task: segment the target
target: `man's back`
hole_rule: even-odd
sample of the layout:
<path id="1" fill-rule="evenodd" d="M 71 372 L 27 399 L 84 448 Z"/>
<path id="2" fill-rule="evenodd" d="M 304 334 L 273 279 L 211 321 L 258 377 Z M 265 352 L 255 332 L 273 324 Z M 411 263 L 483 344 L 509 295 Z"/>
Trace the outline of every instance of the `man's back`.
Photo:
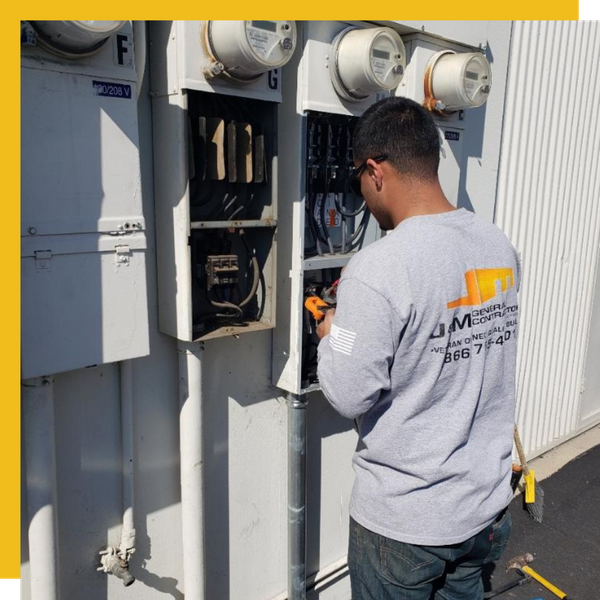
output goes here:
<path id="1" fill-rule="evenodd" d="M 509 502 L 512 493 L 509 485 L 515 400 L 514 393 L 517 317 L 518 257 L 500 229 L 463 210 L 412 217 L 401 222 L 392 232 L 354 257 L 345 272 L 338 293 L 338 307 L 330 333 L 319 346 L 319 377 L 325 394 L 340 413 L 359 420 L 360 442 L 354 457 L 356 479 L 350 510 L 352 517 L 367 529 L 396 540 L 419 545 L 446 545 L 461 542 L 485 528 Z"/>

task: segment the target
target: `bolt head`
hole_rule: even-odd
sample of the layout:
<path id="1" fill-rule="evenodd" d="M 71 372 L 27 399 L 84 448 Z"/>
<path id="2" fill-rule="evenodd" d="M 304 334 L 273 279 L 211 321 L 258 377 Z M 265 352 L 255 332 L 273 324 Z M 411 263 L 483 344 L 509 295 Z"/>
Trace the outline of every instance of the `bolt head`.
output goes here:
<path id="1" fill-rule="evenodd" d="M 36 235 L 37 233 L 37 231 L 35 227 L 29 227 L 28 229 L 28 233 L 31 235 Z"/>
<path id="2" fill-rule="evenodd" d="M 211 70 L 214 75 L 220 75 L 225 69 L 224 64 L 220 62 L 216 62 L 211 65 Z"/>

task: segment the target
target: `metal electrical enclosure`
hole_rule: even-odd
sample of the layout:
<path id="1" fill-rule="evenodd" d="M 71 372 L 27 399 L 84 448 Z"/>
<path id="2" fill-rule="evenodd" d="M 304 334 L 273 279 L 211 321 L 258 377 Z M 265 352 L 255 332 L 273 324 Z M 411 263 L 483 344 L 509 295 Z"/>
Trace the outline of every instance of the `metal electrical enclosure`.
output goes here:
<path id="1" fill-rule="evenodd" d="M 21 238 L 22 378 L 28 378 L 142 356 L 149 352 L 145 262 L 146 240 L 141 195 L 136 86 L 131 25 L 127 22 L 125 27 L 111 37 L 96 54 L 76 60 L 68 60 L 54 55 L 35 45 L 35 37 L 25 24 L 27 43 L 22 46 L 21 83 L 22 120 L 21 125 Z"/>
<path id="2" fill-rule="evenodd" d="M 284 100 L 280 112 L 280 168 L 285 177 L 280 178 L 279 197 L 287 199 L 280 207 L 278 277 L 277 283 L 279 298 L 277 317 L 278 325 L 274 333 L 273 380 L 279 388 L 298 394 L 320 389 L 316 374 L 316 323 L 304 306 L 305 298 L 326 293 L 339 277 L 341 270 L 358 250 L 382 237 L 379 226 L 369 214 L 360 197 L 353 194 L 348 180 L 352 172 L 352 132 L 360 115 L 375 102 L 389 96 L 406 96 L 422 104 L 424 100 L 424 80 L 430 58 L 438 51 L 473 52 L 472 48 L 429 36 L 399 25 L 379 29 L 395 35 L 401 32 L 404 45 L 396 44 L 397 69 L 404 75 L 395 89 L 374 91 L 365 98 L 352 99 L 349 94 L 341 94 L 330 71 L 337 67 L 339 44 L 335 42 L 347 31 L 375 30 L 375 25 L 362 22 L 304 21 L 299 28 L 302 52 L 293 59 L 292 70 L 297 70 L 297 78 L 286 77 L 283 89 Z M 459 197 L 459 184 L 463 167 L 464 112 L 433 113 L 439 129 L 441 147 L 440 180 L 447 198 L 456 205 Z M 362 64 L 369 64 L 369 55 L 363 57 L 357 49 L 353 59 Z M 391 55 L 380 50 L 376 58 Z"/>
<path id="3" fill-rule="evenodd" d="M 285 177 L 280 178 L 279 197 L 287 199 L 280 207 L 278 270 L 278 325 L 274 332 L 273 379 L 276 386 L 294 394 L 319 389 L 316 377 L 316 324 L 304 306 L 305 296 L 319 292 L 339 278 L 340 272 L 357 250 L 381 237 L 380 229 L 361 199 L 349 190 L 349 178 L 352 168 L 352 132 L 358 116 L 377 100 L 390 95 L 390 91 L 382 90 L 362 100 L 350 101 L 337 93 L 329 71 L 334 67 L 334 44 L 337 36 L 350 27 L 371 28 L 368 24 L 329 21 L 319 22 L 302 22 L 299 32 L 301 49 L 292 60 L 291 69 L 298 74 L 284 79 L 284 100 L 279 113 L 280 148 L 280 168 Z"/>
<path id="4" fill-rule="evenodd" d="M 161 331 L 182 340 L 191 341 L 244 333 L 273 327 L 275 322 L 275 257 L 277 217 L 278 138 L 277 131 L 277 104 L 281 99 L 280 69 L 268 71 L 262 58 L 263 72 L 244 81 L 234 80 L 226 63 L 219 63 L 209 47 L 211 40 L 207 37 L 216 21 L 164 21 L 151 24 L 151 77 L 154 132 L 155 183 L 159 289 L 159 324 Z M 231 56 L 243 49 L 249 53 L 248 44 L 263 53 L 263 39 L 269 41 L 274 32 L 281 32 L 281 48 L 290 55 L 295 47 L 295 23 L 286 21 L 240 21 L 230 23 L 241 37 L 221 40 L 220 53 L 231 43 Z M 246 65 L 254 63 L 245 55 Z"/>

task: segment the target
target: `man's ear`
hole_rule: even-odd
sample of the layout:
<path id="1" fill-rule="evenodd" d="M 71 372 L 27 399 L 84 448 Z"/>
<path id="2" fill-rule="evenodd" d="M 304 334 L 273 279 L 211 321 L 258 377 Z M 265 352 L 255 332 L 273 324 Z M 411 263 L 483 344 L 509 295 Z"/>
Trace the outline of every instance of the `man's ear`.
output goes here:
<path id="1" fill-rule="evenodd" d="M 372 159 L 367 159 L 367 166 L 368 176 L 374 181 L 377 191 L 381 191 L 383 183 L 384 176 L 384 172 L 381 166 L 381 164 Z"/>

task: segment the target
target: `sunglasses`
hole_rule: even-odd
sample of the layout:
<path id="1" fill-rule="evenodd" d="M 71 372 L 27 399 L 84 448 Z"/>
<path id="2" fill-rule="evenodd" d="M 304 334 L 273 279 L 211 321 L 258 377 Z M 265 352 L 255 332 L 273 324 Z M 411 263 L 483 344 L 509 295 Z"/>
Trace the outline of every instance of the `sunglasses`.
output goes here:
<path id="1" fill-rule="evenodd" d="M 366 159 L 361 165 L 352 169 L 349 180 L 349 186 L 352 192 L 358 197 L 362 197 L 361 184 L 361 177 L 367 166 L 367 161 L 372 160 L 378 163 L 382 162 L 388 159 L 388 154 L 382 154 L 371 158 Z"/>

